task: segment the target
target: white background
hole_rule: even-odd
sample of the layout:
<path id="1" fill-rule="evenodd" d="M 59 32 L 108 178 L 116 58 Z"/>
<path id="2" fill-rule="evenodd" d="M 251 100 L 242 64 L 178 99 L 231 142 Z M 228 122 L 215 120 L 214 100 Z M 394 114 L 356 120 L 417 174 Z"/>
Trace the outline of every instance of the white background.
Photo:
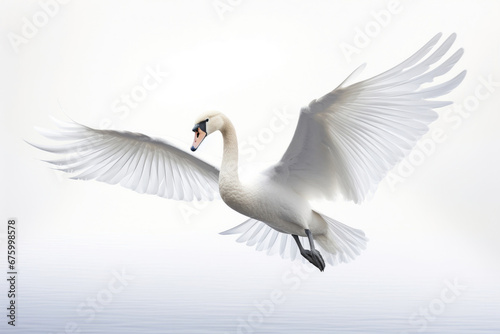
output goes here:
<path id="1" fill-rule="evenodd" d="M 231 270 L 246 266 L 250 260 L 260 270 L 272 270 L 284 260 L 265 256 L 216 233 L 242 222 L 246 218 L 233 212 L 221 202 L 198 206 L 176 202 L 93 181 L 73 181 L 40 161 L 50 157 L 23 142 L 48 143 L 33 127 L 55 129 L 50 116 L 64 120 L 70 118 L 85 125 L 134 131 L 157 137 L 174 138 L 191 147 L 193 120 L 202 112 L 215 109 L 224 112 L 234 123 L 241 143 L 250 148 L 249 140 L 269 130 L 277 111 L 291 115 L 265 144 L 260 140 L 256 159 L 247 159 L 249 164 L 277 161 L 285 150 L 292 136 L 301 106 L 333 89 L 361 63 L 368 63 L 361 79 L 386 70 L 408 57 L 437 33 L 458 35 L 453 51 L 463 46 L 466 54 L 451 72 L 468 71 L 465 81 L 446 98 L 461 106 L 477 92 L 487 93 L 480 78 L 498 83 L 487 98 L 480 99 L 477 106 L 461 116 L 452 106 L 439 111 L 455 118 L 437 120 L 431 128 L 443 130 L 444 138 L 409 175 L 395 185 L 383 181 L 373 198 L 359 206 L 341 202 L 319 205 L 329 215 L 349 225 L 364 229 L 370 240 L 367 251 L 351 265 L 371 274 L 401 272 L 404 267 L 413 274 L 432 275 L 437 271 L 444 274 L 481 277 L 493 282 L 500 277 L 499 210 L 499 159 L 500 47 L 499 3 L 495 1 L 401 1 L 385 25 L 371 31 L 372 37 L 349 59 L 341 50 L 342 43 L 354 46 L 357 31 L 373 27 L 376 13 L 388 9 L 388 1 L 234 1 L 229 10 L 221 14 L 211 1 L 75 1 L 60 6 L 35 34 L 16 48 L 11 41 L 13 35 L 22 36 L 23 25 L 43 9 L 38 1 L 0 2 L 0 88 L 1 192 L 0 211 L 4 221 L 9 217 L 17 217 L 21 225 L 20 237 L 35 243 L 49 237 L 121 240 L 144 240 L 161 237 L 182 253 L 174 258 L 163 257 L 161 261 L 178 261 L 194 268 L 214 265 L 197 259 L 217 251 L 234 252 Z M 114 112 L 113 106 L 122 94 L 129 94 L 155 67 L 169 75 L 128 114 Z M 199 153 L 216 160 L 222 155 L 221 137 L 214 135 L 205 140 Z"/>

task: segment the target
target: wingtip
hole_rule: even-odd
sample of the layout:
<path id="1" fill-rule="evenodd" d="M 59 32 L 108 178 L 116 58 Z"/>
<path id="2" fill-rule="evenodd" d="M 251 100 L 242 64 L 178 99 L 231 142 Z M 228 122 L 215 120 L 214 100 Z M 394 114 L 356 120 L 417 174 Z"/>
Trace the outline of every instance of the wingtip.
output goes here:
<path id="1" fill-rule="evenodd" d="M 31 146 L 35 147 L 34 144 L 31 143 L 25 139 L 22 139 L 24 142 Z"/>
<path id="2" fill-rule="evenodd" d="M 441 40 L 441 38 L 443 34 L 442 32 L 439 32 L 431 38 L 430 42 L 434 42 L 435 44 L 440 38 Z"/>
<path id="3" fill-rule="evenodd" d="M 364 70 L 367 64 L 366 61 L 359 66 L 349 75 L 341 83 L 337 88 L 343 88 L 351 84 L 354 79 Z"/>
<path id="4" fill-rule="evenodd" d="M 23 141 L 31 146 L 40 150 L 46 151 L 42 146 L 32 143 L 24 139 L 23 140 Z"/>
<path id="5" fill-rule="evenodd" d="M 457 36 L 456 33 L 451 33 L 453 34 L 450 34 L 443 44 L 448 43 L 451 45 L 455 42 Z"/>
<path id="6" fill-rule="evenodd" d="M 467 73 L 467 70 L 464 70 L 458 74 L 455 78 L 454 80 L 457 80 L 459 85 L 462 81 L 463 81 Z"/>
<path id="7" fill-rule="evenodd" d="M 51 134 L 49 130 L 36 126 L 33 126 L 33 129 L 41 135 L 47 138 L 50 138 L 52 134 Z"/>

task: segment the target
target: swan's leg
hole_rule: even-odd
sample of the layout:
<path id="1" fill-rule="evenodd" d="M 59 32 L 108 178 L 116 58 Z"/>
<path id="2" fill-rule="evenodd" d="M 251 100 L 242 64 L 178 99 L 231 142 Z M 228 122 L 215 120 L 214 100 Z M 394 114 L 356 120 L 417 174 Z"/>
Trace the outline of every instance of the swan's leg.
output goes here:
<path id="1" fill-rule="evenodd" d="M 325 263 L 320 253 L 315 248 L 312 234 L 309 229 L 305 229 L 305 232 L 308 238 L 310 245 L 310 249 L 312 250 L 305 250 L 301 244 L 299 239 L 297 235 L 292 235 L 297 244 L 299 248 L 301 255 L 314 265 L 321 271 L 323 271 L 325 267 Z"/>
<path id="2" fill-rule="evenodd" d="M 299 248 L 301 254 L 303 255 L 303 253 L 305 250 L 301 244 L 301 243 L 297 235 L 292 235 Z"/>

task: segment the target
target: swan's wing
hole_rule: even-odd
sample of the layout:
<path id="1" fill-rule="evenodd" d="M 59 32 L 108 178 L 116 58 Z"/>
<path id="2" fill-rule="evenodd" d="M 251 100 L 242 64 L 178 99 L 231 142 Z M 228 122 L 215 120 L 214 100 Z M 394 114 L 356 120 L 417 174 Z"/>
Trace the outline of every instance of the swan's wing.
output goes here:
<path id="1" fill-rule="evenodd" d="M 295 241 L 291 235 L 279 232 L 263 222 L 250 218 L 241 224 L 235 227 L 220 233 L 221 235 L 241 234 L 236 241 L 252 247 L 255 246 L 257 251 L 264 251 L 269 255 L 279 254 L 284 259 L 289 259 L 293 261 L 299 259 L 303 262 L 307 263 L 306 259 L 302 256 Z M 316 241 L 315 248 L 319 250 L 325 261 L 332 265 L 344 262 L 348 262 L 358 255 L 360 250 L 365 248 L 351 242 L 352 237 L 348 235 L 352 229 L 342 224 L 343 226 L 347 227 L 346 232 L 342 234 L 334 233 L 337 241 L 337 246 L 333 253 L 326 250 Z M 298 236 L 303 246 L 309 245 L 308 238 Z"/>
<path id="2" fill-rule="evenodd" d="M 219 169 L 195 157 L 191 154 L 161 139 L 156 139 L 137 133 L 93 129 L 76 123 L 55 121 L 60 129 L 56 132 L 50 132 L 46 130 L 38 129 L 45 137 L 65 143 L 53 147 L 30 144 L 40 149 L 60 155 L 60 159 L 47 161 L 53 165 L 59 170 L 70 173 L 77 173 L 71 178 L 78 179 L 94 179 L 111 184 L 119 184 L 138 192 L 152 194 L 167 198 L 179 200 L 212 200 L 219 197 L 218 183 Z"/>
<path id="3" fill-rule="evenodd" d="M 340 194 L 345 199 L 359 203 L 371 192 L 373 192 L 386 173 L 408 153 L 428 130 L 428 125 L 437 118 L 437 114 L 433 109 L 445 106 L 452 102 L 429 100 L 447 94 L 462 81 L 465 75 L 465 71 L 445 83 L 423 85 L 448 72 L 462 56 L 464 50 L 460 49 L 447 59 L 430 70 L 430 66 L 438 62 L 450 48 L 456 38 L 454 33 L 431 54 L 426 57 L 442 34 L 438 34 L 415 54 L 397 66 L 381 74 L 367 80 L 344 87 L 343 85 L 350 77 L 336 89 L 319 99 L 312 101 L 309 106 L 302 109 L 294 136 L 287 150 L 280 161 L 267 171 L 272 180 L 291 186 L 295 191 L 311 198 L 332 198 Z"/>

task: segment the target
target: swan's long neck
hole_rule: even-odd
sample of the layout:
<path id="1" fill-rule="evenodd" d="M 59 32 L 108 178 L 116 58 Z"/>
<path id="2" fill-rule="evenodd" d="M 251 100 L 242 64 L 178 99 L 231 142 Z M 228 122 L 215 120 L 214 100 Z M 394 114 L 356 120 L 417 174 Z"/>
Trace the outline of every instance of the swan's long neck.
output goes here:
<path id="1" fill-rule="evenodd" d="M 223 155 L 221 169 L 219 177 L 219 185 L 221 196 L 225 202 L 231 206 L 230 204 L 238 195 L 238 193 L 242 191 L 242 187 L 240 181 L 238 173 L 238 145 L 236 133 L 234 126 L 228 118 L 224 116 L 224 125 L 220 130 L 223 137 Z"/>
<path id="2" fill-rule="evenodd" d="M 224 120 L 224 125 L 220 130 L 222 134 L 223 138 L 223 156 L 221 168 L 221 176 L 228 179 L 239 182 L 238 169 L 238 145 L 236 133 L 235 129 L 233 125 L 229 119 L 226 116 Z"/>

